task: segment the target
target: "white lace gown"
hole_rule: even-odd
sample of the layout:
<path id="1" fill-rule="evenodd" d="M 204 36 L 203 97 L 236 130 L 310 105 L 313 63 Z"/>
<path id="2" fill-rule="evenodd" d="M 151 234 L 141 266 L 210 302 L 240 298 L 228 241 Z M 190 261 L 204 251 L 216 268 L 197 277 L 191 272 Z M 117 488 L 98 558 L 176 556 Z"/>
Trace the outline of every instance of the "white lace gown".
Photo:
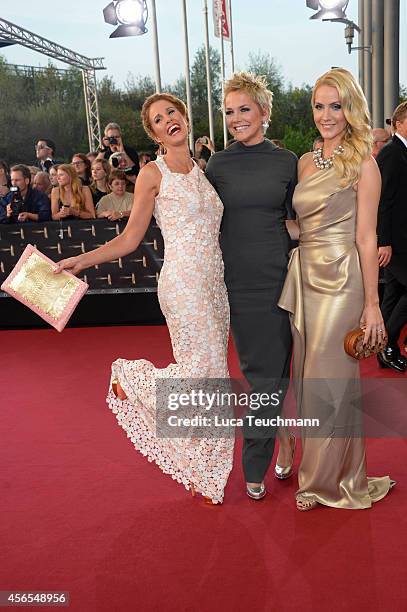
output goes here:
<path id="1" fill-rule="evenodd" d="M 163 158 L 159 157 L 155 162 L 162 175 L 160 192 L 156 199 L 154 215 L 163 235 L 165 247 L 164 261 L 158 284 L 158 298 L 168 326 L 176 363 L 159 370 L 146 360 L 131 361 L 119 359 L 112 364 L 112 378 L 118 379 L 128 398 L 121 402 L 109 391 L 107 401 L 118 421 L 136 448 L 150 461 L 154 461 L 162 471 L 189 489 L 192 482 L 196 490 L 216 503 L 222 502 L 227 479 L 232 467 L 234 438 L 161 438 L 156 436 L 156 379 L 228 378 L 227 347 L 229 328 L 229 307 L 223 277 L 223 264 L 219 243 L 219 231 L 223 210 L 221 201 L 201 170 L 195 165 L 189 174 L 172 173 Z"/>

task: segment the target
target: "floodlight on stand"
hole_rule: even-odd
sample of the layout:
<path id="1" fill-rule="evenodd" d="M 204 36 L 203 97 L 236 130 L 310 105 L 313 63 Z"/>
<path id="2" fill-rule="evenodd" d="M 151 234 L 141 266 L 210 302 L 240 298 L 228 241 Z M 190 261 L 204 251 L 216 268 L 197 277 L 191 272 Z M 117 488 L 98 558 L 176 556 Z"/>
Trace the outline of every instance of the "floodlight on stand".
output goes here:
<path id="1" fill-rule="evenodd" d="M 145 26 L 148 16 L 148 12 L 146 0 L 115 0 L 107 5 L 103 11 L 105 22 L 111 25 L 119 25 L 117 29 L 110 35 L 110 38 L 133 36 L 138 36 L 148 32 Z"/>

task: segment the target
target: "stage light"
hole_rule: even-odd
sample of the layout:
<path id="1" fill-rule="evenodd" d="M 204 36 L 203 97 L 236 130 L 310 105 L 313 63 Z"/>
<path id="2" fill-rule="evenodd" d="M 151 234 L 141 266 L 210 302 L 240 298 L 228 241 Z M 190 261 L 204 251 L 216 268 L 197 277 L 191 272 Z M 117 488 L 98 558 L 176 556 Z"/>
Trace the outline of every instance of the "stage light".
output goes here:
<path id="1" fill-rule="evenodd" d="M 341 9 L 347 4 L 347 0 L 319 0 L 319 4 L 320 4 L 322 8 L 329 10 L 337 9 Z"/>
<path id="2" fill-rule="evenodd" d="M 145 26 L 148 16 L 148 12 L 146 0 L 115 0 L 103 9 L 105 22 L 111 25 L 115 25 L 120 24 L 118 28 L 110 35 L 110 38 L 132 36 L 138 36 L 147 32 Z"/>
<path id="3" fill-rule="evenodd" d="M 117 18 L 120 24 L 126 25 L 139 24 L 143 17 L 143 7 L 141 3 L 136 0 L 123 0 L 118 3 L 116 7 Z"/>
<path id="4" fill-rule="evenodd" d="M 308 8 L 319 11 L 314 15 L 309 18 L 312 19 L 320 19 L 325 20 L 342 19 L 346 19 L 345 11 L 350 0 L 306 0 L 306 4 Z"/>

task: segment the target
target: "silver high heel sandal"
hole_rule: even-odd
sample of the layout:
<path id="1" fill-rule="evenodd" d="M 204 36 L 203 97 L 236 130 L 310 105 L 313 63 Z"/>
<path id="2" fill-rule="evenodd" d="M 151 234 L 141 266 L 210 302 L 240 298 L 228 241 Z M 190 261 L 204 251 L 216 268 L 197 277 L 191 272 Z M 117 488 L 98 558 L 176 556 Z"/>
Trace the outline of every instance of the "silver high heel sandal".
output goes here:
<path id="1" fill-rule="evenodd" d="M 266 491 L 264 483 L 262 483 L 257 487 L 249 487 L 246 483 L 246 492 L 248 496 L 252 499 L 257 500 L 259 500 L 265 497 L 266 493 Z"/>
<path id="2" fill-rule="evenodd" d="M 291 449 L 291 463 L 287 466 L 282 466 L 277 463 L 276 464 L 274 472 L 276 478 L 283 480 L 288 478 L 292 475 L 293 471 L 292 466 L 293 466 L 296 444 L 296 438 L 293 434 L 289 434 L 289 438 Z"/>

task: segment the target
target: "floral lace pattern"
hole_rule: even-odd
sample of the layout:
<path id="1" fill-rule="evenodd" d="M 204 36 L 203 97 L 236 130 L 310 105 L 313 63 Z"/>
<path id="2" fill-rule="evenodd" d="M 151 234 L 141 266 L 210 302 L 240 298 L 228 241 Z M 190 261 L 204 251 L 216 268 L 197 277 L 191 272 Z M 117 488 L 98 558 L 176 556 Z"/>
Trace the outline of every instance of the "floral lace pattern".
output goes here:
<path id="1" fill-rule="evenodd" d="M 131 361 L 119 359 L 112 364 L 112 379 L 117 378 L 129 399 L 120 402 L 110 391 L 106 401 L 134 445 L 149 461 L 153 461 L 166 473 L 189 489 L 192 482 L 197 491 L 217 503 L 222 502 L 224 489 L 232 466 L 234 441 L 229 438 L 157 438 L 156 433 L 156 379 L 227 378 L 227 346 L 229 327 L 229 309 L 226 289 L 223 279 L 223 264 L 218 238 L 223 209 L 220 199 L 197 165 L 187 175 L 170 172 L 163 158 L 158 158 L 156 163 L 162 175 L 160 192 L 156 199 L 154 215 L 163 235 L 165 250 L 164 262 L 158 284 L 158 298 L 168 326 L 176 362 L 163 369 L 156 368 L 146 360 Z"/>

